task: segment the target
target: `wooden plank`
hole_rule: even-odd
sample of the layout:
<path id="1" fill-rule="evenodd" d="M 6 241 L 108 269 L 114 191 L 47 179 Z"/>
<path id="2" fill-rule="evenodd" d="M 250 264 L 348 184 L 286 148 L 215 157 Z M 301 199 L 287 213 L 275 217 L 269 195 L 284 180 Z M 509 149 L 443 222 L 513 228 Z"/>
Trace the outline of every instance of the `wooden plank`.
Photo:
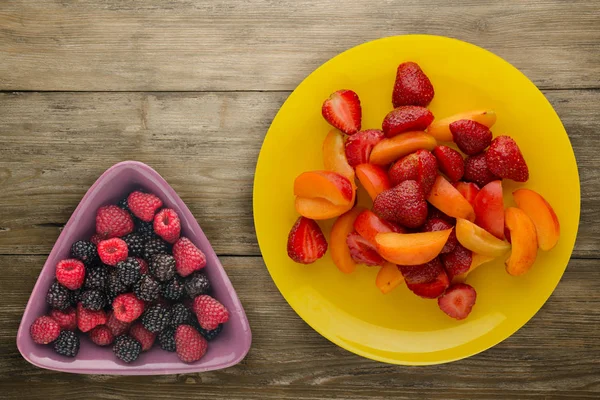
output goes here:
<path id="1" fill-rule="evenodd" d="M 304 399 L 331 398 L 358 399 L 402 399 L 418 397 L 432 399 L 591 399 L 600 397 L 600 348 L 596 345 L 600 339 L 600 295 L 597 289 L 600 273 L 595 260 L 572 260 L 560 284 L 545 306 L 529 323 L 510 338 L 495 347 L 468 359 L 444 365 L 421 367 L 403 367 L 374 362 L 354 355 L 334 345 L 315 332 L 296 315 L 281 297 L 259 257 L 221 257 L 222 261 L 246 310 L 253 332 L 253 347 L 243 363 L 225 370 L 200 374 L 144 377 L 92 376 L 71 375 L 42 370 L 30 365 L 19 356 L 14 339 L 23 309 L 44 260 L 44 256 L 0 256 L 0 269 L 3 273 L 0 285 L 3 300 L 0 306 L 0 382 L 4 399 L 78 399 L 82 397 L 104 399 L 147 399 L 150 392 L 155 399 L 210 399 L 221 396 L 231 399 Z"/>
<path id="2" fill-rule="evenodd" d="M 454 37 L 477 44 L 501 56 L 520 69 L 542 88 L 582 88 L 597 87 L 600 73 L 600 2 L 584 0 L 565 2 L 560 0 L 530 1 L 485 1 L 441 2 L 434 0 L 391 2 L 387 0 L 359 0 L 345 2 L 341 13 L 339 2 L 333 0 L 279 1 L 232 0 L 218 3 L 199 0 L 161 1 L 109 0 L 105 1 L 22 0 L 0 2 L 0 90 L 161 90 L 291 90 L 316 67 L 346 49 L 377 38 L 418 32 Z"/>
<path id="3" fill-rule="evenodd" d="M 128 159 L 135 159 L 148 163 L 159 171 L 181 196 L 196 217 L 219 254 L 259 255 L 252 218 L 252 189 L 255 164 L 265 132 L 288 93 L 40 93 L 0 94 L 0 249 L 0 254 L 47 254 L 58 236 L 60 227 L 65 223 L 87 189 L 102 172 L 116 162 Z M 597 237 L 600 232 L 600 173 L 596 167 L 600 164 L 600 139 L 597 134 L 600 129 L 600 121 L 592 105 L 600 103 L 600 91 L 547 91 L 546 95 L 555 107 L 571 137 L 580 168 L 582 187 L 582 209 L 580 229 L 574 255 L 578 257 L 598 257 Z"/>

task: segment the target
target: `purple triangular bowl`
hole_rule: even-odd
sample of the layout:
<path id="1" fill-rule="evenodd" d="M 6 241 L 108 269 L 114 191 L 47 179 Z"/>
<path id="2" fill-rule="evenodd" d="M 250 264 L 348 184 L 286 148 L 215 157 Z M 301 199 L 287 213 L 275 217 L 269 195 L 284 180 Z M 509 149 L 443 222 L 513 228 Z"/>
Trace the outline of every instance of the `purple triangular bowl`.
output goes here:
<path id="1" fill-rule="evenodd" d="M 167 182 L 154 170 L 141 162 L 125 161 L 111 167 L 92 185 L 75 210 L 64 228 L 45 263 L 25 309 L 17 335 L 17 348 L 27 361 L 41 368 L 72 373 L 92 374 L 147 375 L 193 373 L 227 368 L 240 362 L 248 353 L 251 343 L 251 332 L 245 312 L 227 275 L 204 233 L 186 205 Z M 230 310 L 230 319 L 219 336 L 209 343 L 208 351 L 202 359 L 194 363 L 187 364 L 179 360 L 175 353 L 166 352 L 156 345 L 149 351 L 141 354 L 135 362 L 127 364 L 117 359 L 109 346 L 105 348 L 94 345 L 84 334 L 79 334 L 82 346 L 76 358 L 60 356 L 54 352 L 51 345 L 39 345 L 34 343 L 29 334 L 29 327 L 36 318 L 49 312 L 45 299 L 46 293 L 54 278 L 56 264 L 60 260 L 69 257 L 71 244 L 77 240 L 89 238 L 95 232 L 95 213 L 100 206 L 115 203 L 131 191 L 140 188 L 155 194 L 162 199 L 166 207 L 173 208 L 180 217 L 183 236 L 187 237 L 207 255 L 207 265 L 204 269 L 212 284 L 214 296 Z"/>

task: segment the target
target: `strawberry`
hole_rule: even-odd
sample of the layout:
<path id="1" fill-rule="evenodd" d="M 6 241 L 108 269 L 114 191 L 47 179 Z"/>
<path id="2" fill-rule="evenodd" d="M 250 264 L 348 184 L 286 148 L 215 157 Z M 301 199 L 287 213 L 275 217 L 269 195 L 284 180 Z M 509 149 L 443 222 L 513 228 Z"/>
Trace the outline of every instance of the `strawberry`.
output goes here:
<path id="1" fill-rule="evenodd" d="M 120 237 L 128 234 L 132 232 L 134 228 L 133 220 L 128 212 L 114 205 L 109 205 L 98 208 L 96 215 L 96 232 L 104 238 Z"/>
<path id="2" fill-rule="evenodd" d="M 436 159 L 429 151 L 421 149 L 402 158 L 393 164 L 389 170 L 390 183 L 395 186 L 404 181 L 409 180 L 413 180 L 419 183 L 426 197 L 432 188 L 437 176 L 437 163 Z"/>
<path id="3" fill-rule="evenodd" d="M 83 307 L 81 302 L 77 304 L 77 326 L 81 332 L 87 332 L 99 325 L 103 325 L 107 322 L 107 318 L 106 313 L 102 310 L 96 311 L 92 311 L 87 309 Z"/>
<path id="4" fill-rule="evenodd" d="M 334 127 L 349 135 L 354 134 L 360 130 L 361 124 L 362 111 L 359 97 L 353 90 L 339 90 L 330 95 L 324 102 L 322 106 L 322 114 L 326 121 Z"/>
<path id="5" fill-rule="evenodd" d="M 432 151 L 437 160 L 437 164 L 441 172 L 447 176 L 450 181 L 458 181 L 463 177 L 464 171 L 464 161 L 459 152 L 447 146 L 439 145 Z"/>
<path id="6" fill-rule="evenodd" d="M 392 97 L 392 103 L 395 108 L 400 106 L 411 105 L 421 106 L 425 107 L 430 103 L 434 96 L 434 88 L 429 79 L 422 70 L 419 65 L 413 62 L 406 62 L 399 65 L 396 76 Z"/>
<path id="7" fill-rule="evenodd" d="M 382 129 L 386 137 L 390 138 L 407 131 L 423 131 L 430 125 L 434 118 L 434 117 L 431 111 L 424 107 L 418 106 L 400 106 L 387 114 L 382 123 Z"/>
<path id="8" fill-rule="evenodd" d="M 50 315 L 60 326 L 61 330 L 65 330 L 74 331 L 77 327 L 77 321 L 76 312 L 74 308 L 70 307 L 63 311 L 55 309 L 51 310 Z"/>
<path id="9" fill-rule="evenodd" d="M 461 283 L 457 283 L 448 288 L 444 295 L 438 298 L 438 305 L 441 310 L 451 317 L 460 320 L 466 318 L 470 313 L 474 304 L 475 304 L 477 295 L 474 288 L 467 284 Z"/>
<path id="10" fill-rule="evenodd" d="M 434 258 L 434 259 L 425 264 L 408 266 L 402 265 L 398 266 L 404 278 L 407 283 L 415 284 L 426 283 L 434 281 L 439 274 L 440 268 L 443 268 L 440 263 L 440 261 L 438 258 Z"/>
<path id="11" fill-rule="evenodd" d="M 85 277 L 85 267 L 82 261 L 74 259 L 68 259 L 59 261 L 56 267 L 56 280 L 64 286 L 71 290 L 79 289 L 83 284 Z"/>
<path id="12" fill-rule="evenodd" d="M 453 228 L 453 225 L 449 222 L 443 219 L 439 218 L 433 218 L 429 217 L 425 223 L 422 228 L 422 232 L 428 232 L 439 231 Z M 458 242 L 455 231 L 453 230 L 450 235 L 440 254 L 444 254 L 449 253 L 453 251 Z"/>
<path id="13" fill-rule="evenodd" d="M 418 277 L 409 274 L 405 275 L 406 266 L 401 266 L 400 269 L 404 276 L 408 287 L 412 292 L 421 297 L 430 299 L 439 297 L 446 290 L 450 283 L 449 279 L 438 257 L 426 264 L 417 267 L 426 269 L 428 272 L 422 271 Z"/>
<path id="14" fill-rule="evenodd" d="M 489 146 L 492 140 L 492 134 L 488 127 L 475 121 L 463 119 L 454 122 L 449 125 L 450 130 L 453 136 L 453 140 L 462 152 L 468 155 L 475 155 L 483 151 L 487 147 Z"/>
<path id="15" fill-rule="evenodd" d="M 508 136 L 497 136 L 492 142 L 486 154 L 486 159 L 488 167 L 492 173 L 499 177 L 513 180 L 517 182 L 526 182 L 529 177 L 528 167 L 519 148 L 514 140 Z"/>
<path id="16" fill-rule="evenodd" d="M 305 217 L 299 217 L 289 233 L 287 245 L 288 256 L 295 262 L 305 264 L 309 264 L 314 262 L 326 253 L 328 245 L 319 225 L 313 220 Z"/>
<path id="17" fill-rule="evenodd" d="M 483 187 L 488 183 L 494 180 L 498 179 L 498 177 L 492 173 L 488 166 L 486 159 L 486 153 L 482 153 L 477 155 L 467 157 L 464 162 L 465 166 L 465 172 L 463 176 L 463 180 L 476 183 L 479 187 Z"/>
<path id="18" fill-rule="evenodd" d="M 427 218 L 428 208 L 425 196 L 419 184 L 413 180 L 405 180 L 395 187 L 380 193 L 376 198 L 373 204 L 373 211 L 383 219 L 398 223 L 409 228 L 415 228 L 421 226 Z"/>
<path id="19" fill-rule="evenodd" d="M 221 324 L 226 323 L 229 319 L 229 313 L 226 307 L 214 298 L 208 295 L 200 295 L 195 298 L 193 302 L 192 308 L 197 317 L 199 323 L 202 328 L 208 330 L 216 329 Z"/>
<path id="20" fill-rule="evenodd" d="M 456 223 L 456 219 L 447 215 L 430 204 L 428 206 L 428 218 L 432 219 L 434 218 L 438 218 L 443 220 L 449 223 L 454 226 Z"/>
<path id="21" fill-rule="evenodd" d="M 460 192 L 463 197 L 468 200 L 471 205 L 474 205 L 476 197 L 480 190 L 479 186 L 472 182 L 456 182 L 452 185 Z"/>
<path id="22" fill-rule="evenodd" d="M 380 130 L 373 129 L 361 131 L 349 137 L 345 144 L 345 150 L 347 161 L 352 167 L 356 167 L 357 165 L 369 162 L 371 152 L 374 146 L 384 139 L 384 133 Z"/>
<path id="23" fill-rule="evenodd" d="M 356 263 L 371 266 L 382 265 L 386 262 L 379 254 L 374 246 L 370 242 L 355 231 L 349 234 L 346 241 L 352 258 Z"/>
<path id="24" fill-rule="evenodd" d="M 189 325 L 182 324 L 176 328 L 174 337 L 176 352 L 179 358 L 184 362 L 189 363 L 197 361 L 201 359 L 207 351 L 208 343 L 201 334 Z"/>
<path id="25" fill-rule="evenodd" d="M 61 328 L 56 320 L 48 316 L 41 316 L 36 319 L 30 326 L 30 333 L 31 337 L 35 343 L 40 344 L 47 344 L 53 342 L 60 336 Z"/>
<path id="26" fill-rule="evenodd" d="M 443 264 L 450 279 L 451 280 L 456 276 L 468 271 L 471 265 L 472 261 L 472 252 L 464 247 L 458 242 L 454 249 L 451 253 L 441 255 L 441 259 Z"/>
<path id="27" fill-rule="evenodd" d="M 179 239 L 181 230 L 181 223 L 179 217 L 176 212 L 172 209 L 165 208 L 156 214 L 154 218 L 153 226 L 155 233 L 167 242 L 171 244 L 175 243 Z"/>
<path id="28" fill-rule="evenodd" d="M 130 194 L 127 199 L 127 204 L 129 209 L 135 216 L 143 221 L 148 222 L 152 221 L 157 210 L 163 206 L 163 202 L 156 195 L 139 191 L 135 191 Z"/>
<path id="29" fill-rule="evenodd" d="M 111 331 L 106 325 L 100 325 L 89 331 L 88 335 L 91 341 L 95 344 L 99 346 L 106 346 L 112 343 L 114 340 L 115 335 Z"/>
<path id="30" fill-rule="evenodd" d="M 202 269 L 206 266 L 206 258 L 204 253 L 199 249 L 186 237 L 181 237 L 173 247 L 173 256 L 176 262 L 176 267 L 177 271 L 182 277 L 186 277 L 195 271 Z"/>

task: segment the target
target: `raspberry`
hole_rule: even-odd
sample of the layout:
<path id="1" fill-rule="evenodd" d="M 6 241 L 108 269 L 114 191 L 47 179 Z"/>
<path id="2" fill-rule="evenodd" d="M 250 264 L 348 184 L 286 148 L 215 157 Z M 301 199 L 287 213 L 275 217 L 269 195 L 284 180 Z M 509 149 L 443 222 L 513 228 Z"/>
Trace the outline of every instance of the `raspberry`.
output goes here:
<path id="1" fill-rule="evenodd" d="M 113 311 L 109 311 L 108 318 L 106 325 L 114 336 L 119 336 L 125 333 L 129 329 L 130 323 L 123 322 L 117 319 Z"/>
<path id="2" fill-rule="evenodd" d="M 156 237 L 153 226 L 153 219 L 149 222 L 143 221 L 137 218 L 134 218 L 134 222 L 135 228 L 136 233 L 143 237 L 145 240 Z"/>
<path id="3" fill-rule="evenodd" d="M 169 251 L 169 245 L 164 241 L 157 237 L 155 238 L 148 239 L 145 245 L 144 250 L 143 259 L 150 260 L 154 255 L 161 254 L 167 254 Z"/>
<path id="4" fill-rule="evenodd" d="M 54 309 L 50 312 L 50 316 L 57 322 L 62 330 L 75 330 L 77 327 L 77 321 L 76 312 L 74 308 L 70 307 L 63 311 Z"/>
<path id="5" fill-rule="evenodd" d="M 202 328 L 208 330 L 212 330 L 217 328 L 219 324 L 227 322 L 229 318 L 229 312 L 222 304 L 212 297 L 207 295 L 202 295 L 195 298 L 193 304 L 193 309 L 196 314 L 199 323 Z"/>
<path id="6" fill-rule="evenodd" d="M 60 260 L 56 267 L 56 277 L 59 282 L 68 289 L 73 290 L 77 289 L 81 287 L 84 281 L 85 277 L 85 268 L 84 263 L 80 261 L 75 259 Z"/>
<path id="7" fill-rule="evenodd" d="M 82 261 L 86 266 L 91 266 L 95 264 L 99 259 L 96 245 L 89 241 L 85 241 L 81 240 L 74 243 L 71 248 L 71 256 Z"/>
<path id="8" fill-rule="evenodd" d="M 80 343 L 79 338 L 75 332 L 69 331 L 64 331 L 60 333 L 58 338 L 54 344 L 54 350 L 57 354 L 66 356 L 71 357 L 75 357 L 79 351 Z"/>
<path id="9" fill-rule="evenodd" d="M 146 351 L 150 349 L 153 345 L 156 338 L 156 333 L 151 332 L 145 328 L 142 324 L 138 322 L 131 327 L 128 334 L 138 341 L 141 345 L 141 352 Z"/>
<path id="10" fill-rule="evenodd" d="M 92 311 L 84 308 L 82 303 L 77 304 L 77 323 L 79 330 L 83 332 L 87 332 L 99 325 L 103 325 L 107 322 L 107 318 L 106 313 L 102 310 L 96 311 Z"/>
<path id="11" fill-rule="evenodd" d="M 189 323 L 192 319 L 192 314 L 190 310 L 186 306 L 181 303 L 176 303 L 178 304 L 173 305 L 171 309 L 171 315 L 170 326 L 176 327 L 180 325 L 185 323 Z"/>
<path id="12" fill-rule="evenodd" d="M 186 277 L 196 270 L 200 270 L 206 266 L 206 258 L 203 252 L 199 249 L 186 237 L 181 237 L 175 244 L 173 247 L 172 252 L 176 262 L 176 268 L 179 275 Z"/>
<path id="13" fill-rule="evenodd" d="M 127 244 L 129 256 L 139 257 L 143 254 L 145 242 L 145 238 L 139 234 L 134 232 L 129 234 L 122 237 L 123 241 Z"/>
<path id="14" fill-rule="evenodd" d="M 148 274 L 149 272 L 148 264 L 144 259 L 137 257 L 134 258 L 138 261 L 138 262 L 140 265 L 140 272 L 143 274 Z"/>
<path id="15" fill-rule="evenodd" d="M 122 239 L 116 238 L 101 241 L 98 245 L 98 252 L 101 260 L 104 263 L 111 266 L 115 266 L 118 262 L 126 259 L 128 255 L 128 249 L 126 243 Z"/>
<path id="16" fill-rule="evenodd" d="M 91 289 L 83 292 L 81 296 L 81 303 L 84 308 L 93 311 L 97 311 L 102 309 L 107 305 L 107 300 L 105 296 L 100 290 Z"/>
<path id="17" fill-rule="evenodd" d="M 185 288 L 183 279 L 177 276 L 176 275 L 173 279 L 163 284 L 161 289 L 163 297 L 168 300 L 177 301 L 181 300 L 185 293 Z"/>
<path id="18" fill-rule="evenodd" d="M 99 346 L 106 346 L 110 344 L 114 341 L 114 335 L 110 329 L 107 325 L 100 325 L 91 330 L 88 334 L 91 341 L 95 344 Z"/>
<path id="19" fill-rule="evenodd" d="M 134 228 L 133 220 L 128 212 L 114 205 L 109 205 L 98 208 L 96 215 L 96 232 L 106 238 L 120 237 L 128 234 L 132 232 Z"/>
<path id="20" fill-rule="evenodd" d="M 122 283 L 119 277 L 118 271 L 115 269 L 111 269 L 108 276 L 106 286 L 106 293 L 108 300 L 112 303 L 117 296 L 124 293 L 128 291 L 128 287 Z"/>
<path id="21" fill-rule="evenodd" d="M 211 291 L 211 286 L 209 281 L 207 277 L 204 273 L 200 272 L 196 272 L 191 275 L 185 280 L 185 289 L 188 296 L 192 299 L 200 295 L 207 294 Z"/>
<path id="22" fill-rule="evenodd" d="M 157 333 L 161 331 L 168 326 L 171 320 L 171 314 L 170 309 L 166 306 L 160 304 L 156 304 L 148 308 L 143 315 L 141 319 L 143 326 L 151 332 Z"/>
<path id="23" fill-rule="evenodd" d="M 60 310 L 65 310 L 71 306 L 71 294 L 69 290 L 57 281 L 55 281 L 51 286 L 48 291 L 46 298 L 46 302 L 53 308 Z"/>
<path id="24" fill-rule="evenodd" d="M 123 284 L 129 287 L 139 280 L 141 276 L 141 269 L 138 261 L 135 258 L 129 257 L 125 260 L 117 263 L 116 267 L 119 278 Z"/>
<path id="25" fill-rule="evenodd" d="M 152 302 L 158 299 L 161 289 L 160 285 L 155 279 L 148 275 L 143 275 L 134 286 L 133 290 L 135 295 L 141 300 L 148 302 Z"/>
<path id="26" fill-rule="evenodd" d="M 154 223 L 153 225 L 155 233 L 165 240 L 167 242 L 171 244 L 175 243 L 179 238 L 181 230 L 181 223 L 179 218 L 176 212 L 172 209 L 162 209 L 154 218 Z"/>
<path id="27" fill-rule="evenodd" d="M 176 328 L 167 328 L 158 334 L 158 339 L 160 347 L 164 350 L 170 352 L 176 352 L 175 335 Z"/>
<path id="28" fill-rule="evenodd" d="M 83 287 L 86 289 L 92 289 L 105 290 L 106 285 L 108 278 L 108 271 L 105 265 L 98 265 L 100 266 L 90 267 L 86 269 L 86 274 Z"/>
<path id="29" fill-rule="evenodd" d="M 135 320 L 143 314 L 144 308 L 144 302 L 136 297 L 133 293 L 125 293 L 127 294 L 122 294 L 116 297 L 112 304 L 115 317 L 119 320 L 123 322 L 131 322 Z"/>
<path id="30" fill-rule="evenodd" d="M 149 267 L 150 271 L 155 278 L 160 281 L 163 282 L 171 280 L 175 275 L 176 271 L 175 264 L 176 264 L 175 260 L 172 255 L 164 254 L 157 254 L 152 257 L 149 263 Z"/>
<path id="31" fill-rule="evenodd" d="M 176 329 L 175 338 L 176 350 L 177 354 L 182 361 L 190 363 L 190 362 L 199 361 L 206 352 L 208 345 L 207 341 L 190 325 L 181 325 Z"/>
<path id="32" fill-rule="evenodd" d="M 157 210 L 161 208 L 163 204 L 160 198 L 159 198 L 153 194 L 140 192 L 141 191 L 135 191 L 130 194 L 127 199 L 127 203 L 130 211 L 141 220 L 147 222 L 152 221 Z"/>
<path id="33" fill-rule="evenodd" d="M 47 344 L 52 342 L 58 338 L 61 331 L 61 329 L 57 321 L 52 318 L 48 316 L 43 316 L 37 318 L 30 327 L 30 333 L 31 337 L 35 343 L 40 344 Z"/>
<path id="34" fill-rule="evenodd" d="M 113 350 L 114 353 L 118 358 L 127 363 L 133 362 L 139 357 L 142 347 L 139 341 L 136 340 L 130 336 L 126 335 L 121 335 L 115 339 Z"/>
<path id="35" fill-rule="evenodd" d="M 213 340 L 220 334 L 223 329 L 223 324 L 220 324 L 218 327 L 212 330 L 206 330 L 204 329 L 200 326 L 197 327 L 198 332 L 208 341 L 212 341 Z"/>
<path id="36" fill-rule="evenodd" d="M 92 235 L 90 239 L 90 242 L 95 245 L 97 246 L 99 242 L 106 239 L 104 236 L 96 233 L 97 234 Z"/>

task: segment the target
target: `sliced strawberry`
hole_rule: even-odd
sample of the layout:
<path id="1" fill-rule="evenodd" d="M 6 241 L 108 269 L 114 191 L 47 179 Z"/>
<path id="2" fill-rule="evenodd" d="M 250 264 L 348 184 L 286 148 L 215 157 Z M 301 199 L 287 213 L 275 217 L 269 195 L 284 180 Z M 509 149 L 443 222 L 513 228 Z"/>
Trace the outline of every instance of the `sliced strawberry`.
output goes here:
<path id="1" fill-rule="evenodd" d="M 308 264 L 312 263 L 323 256 L 327 250 L 327 242 L 318 224 L 313 220 L 303 217 L 299 217 L 289 233 L 287 247 L 289 257 L 297 263 Z"/>
<path id="2" fill-rule="evenodd" d="M 348 162 L 352 167 L 356 167 L 357 165 L 369 162 L 369 158 L 372 150 L 380 141 L 384 139 L 384 133 L 380 130 L 373 129 L 361 131 L 349 137 L 346 142 L 345 147 L 346 157 Z"/>
<path id="3" fill-rule="evenodd" d="M 488 127 L 480 123 L 470 120 L 463 119 L 454 122 L 449 125 L 450 130 L 453 136 L 453 140 L 462 152 L 468 155 L 475 155 L 480 153 L 485 150 L 485 148 L 489 146 L 492 140 L 492 134 Z"/>
<path id="4" fill-rule="evenodd" d="M 359 131 L 361 127 L 361 123 L 362 111 L 360 101 L 358 96 L 353 90 L 339 90 L 330 95 L 328 99 L 323 102 L 322 109 L 322 114 L 326 121 L 336 128 L 347 134 L 351 135 Z"/>
<path id="5" fill-rule="evenodd" d="M 460 181 L 453 184 L 455 187 L 468 202 L 474 207 L 475 199 L 480 190 L 479 186 L 475 183 L 471 182 L 464 182 Z"/>
<path id="6" fill-rule="evenodd" d="M 437 176 L 437 162 L 435 157 L 427 150 L 421 149 L 402 158 L 392 165 L 388 172 L 391 184 L 395 186 L 406 180 L 414 180 L 418 182 L 426 196 L 429 195 Z"/>
<path id="7" fill-rule="evenodd" d="M 413 62 L 406 62 L 399 65 L 397 71 L 395 83 L 392 96 L 392 102 L 394 107 L 409 105 L 426 106 L 430 103 L 434 96 L 434 88 L 429 79 L 425 74 L 417 63 Z"/>
<path id="8" fill-rule="evenodd" d="M 428 219 L 423 226 L 422 229 L 423 232 L 428 232 L 439 231 L 453 228 L 453 225 L 449 222 L 443 219 L 439 218 L 428 218 Z M 453 230 L 450 235 L 440 254 L 444 254 L 452 252 L 458 243 L 455 231 Z"/>
<path id="9" fill-rule="evenodd" d="M 476 217 L 475 223 L 503 241 L 504 238 L 505 218 L 505 214 L 503 198 L 502 180 L 496 180 L 487 184 L 480 190 L 475 199 L 473 205 Z"/>
<path id="10" fill-rule="evenodd" d="M 458 283 L 451 286 L 438 300 L 438 304 L 441 310 L 451 317 L 460 320 L 466 318 L 470 313 L 476 301 L 477 294 L 474 288 L 467 284 L 462 283 Z"/>
<path id="11" fill-rule="evenodd" d="M 421 297 L 431 299 L 439 297 L 447 289 L 450 284 L 450 281 L 447 274 L 438 258 L 426 264 L 431 270 L 428 274 L 435 274 L 434 278 L 420 283 L 415 283 L 413 278 L 411 283 L 405 276 L 407 286 L 412 292 Z M 401 270 L 403 273 L 404 266 L 402 266 Z"/>
<path id="12" fill-rule="evenodd" d="M 458 181 L 464 176 L 464 161 L 459 152 L 447 146 L 439 145 L 432 151 L 437 160 L 437 164 L 441 172 L 445 174 L 450 181 Z"/>
<path id="13" fill-rule="evenodd" d="M 386 137 L 390 138 L 407 131 L 423 131 L 432 123 L 434 116 L 431 111 L 424 107 L 416 106 L 400 106 L 387 114 L 382 123 L 382 129 L 386 136 Z"/>
<path id="14" fill-rule="evenodd" d="M 455 276 L 457 276 L 468 271 L 471 265 L 472 261 L 472 252 L 464 247 L 458 242 L 453 251 L 448 254 L 441 255 L 441 259 L 451 281 Z"/>
<path id="15" fill-rule="evenodd" d="M 347 237 L 347 243 L 352 259 L 359 264 L 365 264 L 368 266 L 375 266 L 377 265 L 382 266 L 386 261 L 381 257 L 374 246 L 366 239 L 356 232 L 351 232 Z"/>
<path id="16" fill-rule="evenodd" d="M 487 165 L 491 172 L 499 177 L 513 180 L 517 182 L 526 182 L 529 177 L 528 167 L 518 146 L 514 140 L 508 136 L 499 136 L 493 140 L 486 154 L 486 159 Z"/>
<path id="17" fill-rule="evenodd" d="M 400 233 L 407 233 L 406 229 L 399 225 L 379 218 L 375 213 L 369 210 L 363 210 L 356 218 L 354 222 L 354 229 L 364 238 L 374 245 L 375 241 L 375 236 L 379 233 L 393 232 Z"/>

